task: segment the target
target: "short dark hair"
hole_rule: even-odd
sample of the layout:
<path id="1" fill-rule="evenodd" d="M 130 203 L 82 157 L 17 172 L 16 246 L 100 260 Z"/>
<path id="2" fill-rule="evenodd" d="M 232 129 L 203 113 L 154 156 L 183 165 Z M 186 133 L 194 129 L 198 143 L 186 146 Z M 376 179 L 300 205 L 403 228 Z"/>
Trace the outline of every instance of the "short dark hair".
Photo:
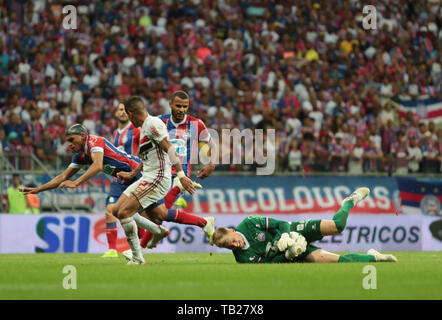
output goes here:
<path id="1" fill-rule="evenodd" d="M 67 130 L 65 135 L 67 136 L 70 135 L 87 135 L 88 133 L 87 129 L 81 124 L 74 124 Z"/>
<path id="2" fill-rule="evenodd" d="M 139 96 L 134 96 L 130 98 L 125 102 L 123 103 L 125 107 L 125 111 L 128 112 L 128 111 L 132 113 L 141 113 L 146 110 L 144 102 Z"/>
<path id="3" fill-rule="evenodd" d="M 185 100 L 187 99 L 190 100 L 190 98 L 188 94 L 184 91 L 180 90 L 181 91 L 176 91 L 173 93 L 171 99 L 172 101 L 172 103 L 177 96 L 179 98 Z"/>

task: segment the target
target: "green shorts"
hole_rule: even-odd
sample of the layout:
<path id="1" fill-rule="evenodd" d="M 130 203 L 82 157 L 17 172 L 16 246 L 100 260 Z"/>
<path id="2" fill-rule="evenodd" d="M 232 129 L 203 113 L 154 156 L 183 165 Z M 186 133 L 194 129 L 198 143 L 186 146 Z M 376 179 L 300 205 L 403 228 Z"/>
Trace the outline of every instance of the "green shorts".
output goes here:
<path id="1" fill-rule="evenodd" d="M 290 231 L 294 231 L 299 233 L 305 237 L 307 242 L 307 250 L 293 261 L 297 262 L 301 262 L 311 253 L 321 248 L 315 246 L 310 243 L 316 241 L 323 239 L 323 237 L 320 230 L 320 226 L 321 220 L 307 220 L 305 221 L 300 221 L 290 222 Z"/>

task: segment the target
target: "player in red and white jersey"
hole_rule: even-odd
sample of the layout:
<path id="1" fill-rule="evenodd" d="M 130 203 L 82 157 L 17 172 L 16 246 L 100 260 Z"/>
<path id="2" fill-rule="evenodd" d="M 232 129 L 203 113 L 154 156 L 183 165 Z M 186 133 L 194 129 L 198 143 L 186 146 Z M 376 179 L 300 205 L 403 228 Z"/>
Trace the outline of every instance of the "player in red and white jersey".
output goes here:
<path id="1" fill-rule="evenodd" d="M 132 257 L 128 264 L 141 264 L 145 263 L 137 233 L 137 223 L 145 223 L 140 218 L 146 220 L 137 213 L 142 209 L 147 209 L 147 215 L 152 214 L 152 219 L 162 215 L 165 211 L 167 216 L 167 209 L 162 205 L 150 209 L 150 205 L 155 205 L 157 201 L 165 197 L 169 190 L 171 182 L 171 164 L 176 169 L 182 187 L 192 195 L 195 191 L 194 184 L 184 173 L 174 146 L 170 143 L 166 126 L 160 119 L 149 115 L 142 99 L 138 97 L 132 97 L 125 104 L 125 108 L 131 122 L 137 127 L 141 127 L 139 154 L 143 162 L 131 173 L 126 172 L 117 176 L 124 181 L 131 180 L 142 171 L 142 177 L 128 187 L 113 208 L 113 213 L 120 221 L 125 233 L 132 252 Z M 158 242 L 168 234 L 169 230 L 159 225 L 161 232 L 152 232 L 153 236 L 150 247 L 155 247 Z"/>
<path id="2" fill-rule="evenodd" d="M 179 156 L 185 175 L 190 178 L 191 172 L 192 157 L 197 156 L 197 146 L 203 149 L 209 150 L 214 147 L 209 133 L 202 120 L 198 119 L 187 114 L 190 104 L 190 99 L 188 94 L 183 91 L 176 91 L 171 95 L 170 106 L 173 113 L 160 116 L 159 118 L 165 123 L 169 133 L 169 140 L 175 147 L 176 151 Z M 157 202 L 156 206 L 164 204 L 167 210 L 167 215 L 157 216 L 155 221 L 167 221 L 199 226 L 207 235 L 212 245 L 212 236 L 214 229 L 215 222 L 214 217 L 200 217 L 189 213 L 177 208 L 172 208 L 174 203 L 184 208 L 187 206 L 184 199 L 180 198 L 175 202 L 176 198 L 181 194 L 182 188 L 176 178 L 176 173 L 172 167 L 172 178 L 174 185 L 164 199 Z M 197 178 L 203 179 L 210 176 L 215 167 L 211 160 L 210 163 L 201 169 L 198 173 Z M 141 241 L 141 246 L 145 248 L 152 237 L 151 233 L 146 231 Z M 127 257 L 129 252 L 127 251 L 122 254 Z"/>
<path id="3" fill-rule="evenodd" d="M 118 122 L 118 127 L 114 130 L 112 142 L 119 149 L 131 155 L 137 155 L 139 145 L 141 128 L 136 128 L 129 120 L 128 116 L 125 111 L 124 104 L 120 103 L 117 108 L 115 115 Z M 106 199 L 105 218 L 106 222 L 106 236 L 108 244 L 108 250 L 101 256 L 104 258 L 114 258 L 118 257 L 117 246 L 117 238 L 118 234 L 117 223 L 117 218 L 112 215 L 112 208 L 119 198 L 125 189 L 120 180 L 116 178 L 114 180 L 111 184 L 108 196 Z M 144 234 L 144 229 L 138 227 L 138 234 L 141 239 Z"/>

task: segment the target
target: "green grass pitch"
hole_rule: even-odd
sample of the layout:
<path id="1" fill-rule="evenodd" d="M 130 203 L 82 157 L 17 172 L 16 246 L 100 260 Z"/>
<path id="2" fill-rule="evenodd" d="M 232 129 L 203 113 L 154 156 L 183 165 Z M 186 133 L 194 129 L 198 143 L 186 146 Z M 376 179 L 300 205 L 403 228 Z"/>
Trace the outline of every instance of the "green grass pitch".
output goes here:
<path id="1" fill-rule="evenodd" d="M 200 253 L 146 254 L 147 266 L 125 266 L 125 258 L 103 259 L 100 255 L 86 254 L 6 254 L 0 256 L 0 299 L 121 299 L 164 300 L 250 300 L 254 299 L 273 300 L 326 299 L 442 299 L 442 252 L 393 252 L 399 259 L 399 263 L 371 263 L 376 269 L 376 289 L 367 290 L 362 287 L 363 279 L 368 275 L 363 273 L 364 263 L 314 264 L 310 263 L 292 264 L 237 264 L 231 254 L 223 253 Z M 65 290 L 62 285 L 64 277 L 63 268 L 67 265 L 75 266 L 77 274 L 77 289 Z"/>

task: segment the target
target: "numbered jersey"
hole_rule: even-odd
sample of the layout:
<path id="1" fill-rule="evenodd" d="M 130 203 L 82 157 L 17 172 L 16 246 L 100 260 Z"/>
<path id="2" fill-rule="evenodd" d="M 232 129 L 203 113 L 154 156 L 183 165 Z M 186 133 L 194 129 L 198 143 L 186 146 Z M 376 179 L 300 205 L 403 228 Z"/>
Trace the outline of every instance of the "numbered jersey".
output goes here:
<path id="1" fill-rule="evenodd" d="M 204 124 L 200 119 L 187 115 L 185 117 L 181 123 L 175 123 L 172 118 L 172 114 L 168 114 L 158 117 L 166 124 L 169 134 L 169 140 L 175 147 L 178 155 L 179 155 L 183 170 L 189 178 L 191 174 L 192 157 L 197 157 L 199 153 L 194 153 L 199 142 L 209 142 L 210 138 L 209 132 Z M 172 168 L 172 173 L 176 175 L 174 168 Z"/>
<path id="2" fill-rule="evenodd" d="M 116 174 L 121 171 L 130 172 L 134 170 L 138 166 L 141 161 L 140 159 L 121 150 L 116 147 L 105 138 L 93 135 L 88 135 L 84 151 L 75 154 L 69 167 L 74 168 L 80 168 L 86 165 L 92 164 L 91 154 L 95 152 L 99 152 L 103 153 L 103 167 L 102 172 L 109 175 L 116 177 Z M 134 180 L 140 178 L 142 174 L 139 174 Z"/>
<path id="3" fill-rule="evenodd" d="M 114 145 L 118 147 L 118 149 L 122 150 L 129 154 L 135 155 L 138 151 L 140 139 L 140 133 L 141 129 L 136 127 L 131 123 L 122 129 L 116 129 L 113 133 L 113 139 Z"/>
<path id="4" fill-rule="evenodd" d="M 164 139 L 169 137 L 169 135 L 166 126 L 158 117 L 148 116 L 145 120 L 141 128 L 139 152 L 139 156 L 143 162 L 143 176 L 151 177 L 155 179 L 164 177 L 170 179 L 171 175 L 171 163 L 167 152 L 160 148 L 159 143 Z"/>

